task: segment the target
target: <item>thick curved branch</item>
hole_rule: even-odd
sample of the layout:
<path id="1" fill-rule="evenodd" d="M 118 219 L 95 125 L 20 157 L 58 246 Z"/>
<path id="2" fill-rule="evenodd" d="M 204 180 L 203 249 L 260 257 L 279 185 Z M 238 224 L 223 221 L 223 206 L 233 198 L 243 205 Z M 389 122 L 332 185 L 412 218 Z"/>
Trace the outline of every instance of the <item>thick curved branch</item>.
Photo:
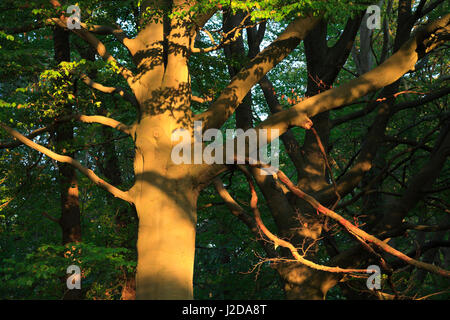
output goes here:
<path id="1" fill-rule="evenodd" d="M 90 44 L 105 61 L 114 63 L 119 69 L 120 74 L 126 79 L 129 84 L 133 78 L 133 75 L 131 71 L 121 65 L 109 52 L 101 41 L 91 33 L 87 31 L 82 29 L 80 30 L 74 29 L 74 32 L 84 40 Z"/>
<path id="2" fill-rule="evenodd" d="M 64 156 L 56 153 L 32 141 L 13 129 L 0 122 L 0 127 L 2 128 L 11 135 L 29 147 L 44 154 L 53 159 L 60 162 L 69 164 L 76 168 L 98 186 L 109 192 L 114 196 L 133 204 L 133 199 L 129 196 L 128 192 L 123 191 L 113 186 L 107 182 L 100 178 L 91 170 L 85 167 L 78 161 L 68 156 Z"/>
<path id="3" fill-rule="evenodd" d="M 253 86 L 258 83 L 261 78 L 295 49 L 298 45 L 314 27 L 320 19 L 316 17 L 309 17 L 295 19 L 276 40 L 251 60 L 249 65 L 241 70 L 231 81 L 214 103 L 204 112 L 196 116 L 195 120 L 204 121 L 203 131 L 210 128 L 220 128 L 227 119 L 231 116 Z"/>
<path id="4" fill-rule="evenodd" d="M 245 211 L 233 198 L 225 188 L 221 179 L 217 178 L 213 180 L 213 182 L 214 186 L 219 195 L 224 201 L 227 206 L 233 214 L 241 220 L 252 229 L 253 229 L 254 225 L 254 223 L 250 217 L 249 217 Z"/>
<path id="5" fill-rule="evenodd" d="M 90 32 L 94 34 L 103 35 L 107 35 L 111 34 L 112 35 L 122 44 L 129 50 L 129 43 L 128 43 L 130 40 L 127 36 L 125 32 L 120 28 L 110 26 L 102 25 L 88 25 L 84 23 L 80 23 L 80 26 Z"/>
<path id="6" fill-rule="evenodd" d="M 59 124 L 69 121 L 73 119 L 83 122 L 88 123 L 97 123 L 105 125 L 123 132 L 128 135 L 132 135 L 133 130 L 133 126 L 128 126 L 116 120 L 106 117 L 97 115 L 93 116 L 81 115 L 68 115 L 58 119 L 53 123 L 45 127 L 37 129 L 32 132 L 25 137 L 28 139 L 32 139 L 44 133 L 54 131 Z M 10 142 L 0 143 L 0 149 L 10 149 L 15 148 L 23 144 L 20 140 Z"/>
<path id="7" fill-rule="evenodd" d="M 382 64 L 367 73 L 340 86 L 329 90 L 302 101 L 291 108 L 283 111 L 271 116 L 260 124 L 257 128 L 266 129 L 278 129 L 282 133 L 292 126 L 298 126 L 310 129 L 311 125 L 311 121 L 309 118 L 323 112 L 328 111 L 349 103 L 370 93 L 393 83 L 406 73 L 414 69 L 416 62 L 426 54 L 439 45 L 445 42 L 449 38 L 450 26 L 450 14 L 448 14 L 436 21 L 432 22 L 418 30 L 416 34 L 394 54 Z"/>
<path id="8" fill-rule="evenodd" d="M 97 35 L 107 35 L 111 34 L 122 44 L 129 50 L 129 41 L 132 40 L 128 38 L 125 32 L 121 28 L 103 25 L 88 25 L 81 22 L 80 25 L 84 30 Z M 67 28 L 67 23 L 66 19 L 62 20 L 58 18 L 50 18 L 45 21 L 46 25 L 56 24 L 62 28 Z M 42 24 L 38 24 L 34 27 L 42 27 Z"/>

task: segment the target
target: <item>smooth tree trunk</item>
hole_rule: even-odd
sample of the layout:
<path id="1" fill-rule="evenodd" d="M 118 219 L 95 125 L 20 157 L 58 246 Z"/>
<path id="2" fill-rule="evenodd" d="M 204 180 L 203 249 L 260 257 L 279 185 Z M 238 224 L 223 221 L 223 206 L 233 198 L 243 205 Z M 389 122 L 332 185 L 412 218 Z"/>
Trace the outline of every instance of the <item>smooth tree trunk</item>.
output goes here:
<path id="1" fill-rule="evenodd" d="M 171 152 L 170 129 L 173 119 L 165 115 L 144 117 L 136 127 L 136 151 L 135 168 L 136 182 L 131 191 L 139 218 L 139 226 L 137 246 L 138 254 L 138 261 L 136 279 L 136 299 L 193 299 L 193 273 L 195 250 L 196 220 L 196 210 L 198 191 L 195 181 L 191 177 L 189 171 L 189 165 L 174 165 L 171 160 Z"/>

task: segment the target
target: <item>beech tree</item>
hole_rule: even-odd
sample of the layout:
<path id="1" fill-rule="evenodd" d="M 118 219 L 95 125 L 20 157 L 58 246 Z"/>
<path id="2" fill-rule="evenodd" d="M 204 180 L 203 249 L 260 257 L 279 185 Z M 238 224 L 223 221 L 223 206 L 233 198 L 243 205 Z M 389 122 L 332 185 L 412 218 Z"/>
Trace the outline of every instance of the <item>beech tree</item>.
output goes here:
<path id="1" fill-rule="evenodd" d="M 73 16 L 66 10 L 71 3 L 52 1 L 6 1 L 2 15 L 19 12 L 23 19 L 13 25 L 0 24 L 0 29 L 5 36 L 54 30 L 54 41 L 59 33 L 70 34 L 78 51 L 72 63 L 68 57 L 59 59 L 58 74 L 49 72 L 37 82 L 40 93 L 46 90 L 42 80 L 63 79 L 71 89 L 79 86 L 120 99 L 120 105 L 101 114 L 74 113 L 72 107 L 85 98 L 91 104 L 100 103 L 67 88 L 58 90 L 51 95 L 58 103 L 57 111 L 44 114 L 49 102 L 33 101 L 33 115 L 42 112 L 48 124 L 25 135 L 3 120 L 0 127 L 16 140 L 12 143 L 25 145 L 61 163 L 75 168 L 96 185 L 134 207 L 138 215 L 136 290 L 136 299 L 192 299 L 198 198 L 203 189 L 212 184 L 233 215 L 246 225 L 259 241 L 266 254 L 264 261 L 270 261 L 282 280 L 286 297 L 290 299 L 323 299 L 329 290 L 347 278 L 373 272 L 368 266 L 378 264 L 389 277 L 395 269 L 385 256 L 395 257 L 395 261 L 448 278 L 450 271 L 395 248 L 390 239 L 403 236 L 406 230 L 437 231 L 447 230 L 447 220 L 436 226 L 413 225 L 404 221 L 408 214 L 434 185 L 445 165 L 450 145 L 448 114 L 422 142 L 401 140 L 386 134 L 389 123 L 401 110 L 418 107 L 446 96 L 449 91 L 442 74 L 435 72 L 441 82 L 418 98 L 398 102 L 397 97 L 416 93 L 402 85 L 402 80 L 423 67 L 423 61 L 445 46 L 448 39 L 450 15 L 445 13 L 443 1 L 380 1 L 383 12 L 380 52 L 373 52 L 372 41 L 375 31 L 368 28 L 366 9 L 369 4 L 364 2 L 294 1 L 82 1 L 77 4 L 81 11 L 81 24 L 73 28 Z M 194 138 L 194 122 L 201 121 L 203 133 L 210 129 L 222 129 L 235 118 L 235 128 L 267 130 L 268 144 L 279 137 L 295 170 L 296 182 L 280 170 L 267 176 L 264 163 L 194 163 L 175 164 L 173 160 L 174 132 L 183 128 Z M 32 140 L 42 134 L 77 122 L 98 124 L 118 130 L 132 140 L 134 147 L 134 184 L 128 190 L 117 188 L 120 178 L 103 169 L 102 177 L 62 150 L 52 150 Z M 419 148 L 425 148 L 429 155 L 419 171 L 406 181 L 400 181 L 401 192 L 397 199 L 379 205 L 379 193 L 372 193 L 392 171 L 391 164 L 383 162 L 387 140 L 393 145 L 410 144 L 401 154 L 412 154 Z M 289 56 L 303 42 L 308 82 L 302 99 L 290 98 L 288 108 L 268 73 Z M 371 121 L 356 153 L 336 177 L 331 167 L 330 136 L 339 126 L 363 117 Z M 203 92 L 192 62 L 197 57 L 213 57 L 223 49 L 230 78 L 226 85 L 211 92 Z M 250 205 L 246 208 L 230 195 L 220 176 L 234 170 L 242 172 L 247 181 L 251 196 Z M 252 96 L 254 88 L 261 88 L 270 113 L 264 120 L 256 120 Z M 344 217 L 345 208 L 361 199 L 365 204 L 358 209 L 365 214 L 363 226 Z M 268 230 L 261 217 L 257 189 L 264 198 L 277 230 Z M 354 246 L 343 250 L 336 245 L 333 233 L 337 227 L 355 239 Z M 357 68 L 345 83 L 334 83 L 350 57 Z M 318 243 L 323 240 L 329 255 L 327 262 L 317 260 Z M 356 104 L 365 105 L 361 109 L 331 118 L 333 110 L 346 110 Z M 330 39 L 329 30 L 333 28 L 333 14 L 345 22 L 336 27 L 338 35 Z M 305 133 L 302 146 L 293 131 L 300 127 Z M 112 87 L 101 73 L 119 78 Z M 267 34 L 268 26 L 276 34 L 273 41 Z M 219 23 L 219 30 L 212 30 L 210 25 Z M 85 53 L 93 49 L 97 58 Z M 394 25 L 395 36 L 391 38 L 390 29 Z M 110 40 L 120 44 L 121 48 L 111 45 Z M 434 144 L 428 147 L 430 135 Z"/>

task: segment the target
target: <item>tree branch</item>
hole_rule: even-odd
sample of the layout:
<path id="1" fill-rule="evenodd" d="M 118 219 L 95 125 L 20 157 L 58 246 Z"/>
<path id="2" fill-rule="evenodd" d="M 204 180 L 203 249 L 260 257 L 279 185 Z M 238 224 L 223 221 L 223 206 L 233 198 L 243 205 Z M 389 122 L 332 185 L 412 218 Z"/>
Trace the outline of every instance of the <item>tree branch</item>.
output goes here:
<path id="1" fill-rule="evenodd" d="M 71 31 L 73 32 L 95 49 L 98 55 L 108 62 L 111 62 L 118 66 L 120 74 L 124 77 L 131 86 L 133 75 L 131 71 L 121 65 L 109 52 L 106 48 L 104 44 L 96 37 L 92 33 L 85 29 L 72 29 Z M 67 17 L 63 20 L 59 18 L 51 18 L 50 20 L 58 26 L 62 28 L 67 28 Z"/>
<path id="2" fill-rule="evenodd" d="M 423 253 L 427 251 L 428 250 L 440 247 L 450 247 L 450 241 L 440 240 L 431 240 L 416 249 L 414 249 L 407 253 L 408 256 L 411 257 L 417 256 L 417 252 Z M 392 264 L 392 267 L 397 268 L 395 269 L 400 268 L 406 265 L 404 261 L 399 261 L 397 262 Z"/>
<path id="3" fill-rule="evenodd" d="M 391 205 L 389 214 L 386 215 L 381 223 L 384 228 L 382 229 L 391 229 L 400 224 L 402 220 L 406 215 L 417 203 L 425 194 L 424 190 L 430 189 L 431 186 L 437 178 L 445 163 L 447 158 L 450 154 L 450 121 L 447 121 L 446 125 L 443 129 L 433 151 L 430 159 L 413 178 L 408 187 L 401 198 L 396 201 Z"/>
<path id="4" fill-rule="evenodd" d="M 37 129 L 32 132 L 27 136 L 25 136 L 29 139 L 32 139 L 46 132 L 52 131 L 56 128 L 57 122 L 45 127 Z M 0 143 L 0 149 L 11 149 L 21 146 L 22 142 L 17 140 L 16 141 L 10 142 Z"/>
<path id="5" fill-rule="evenodd" d="M 251 203 L 250 205 L 255 217 L 255 220 L 259 228 L 267 238 L 274 242 L 275 248 L 281 246 L 289 249 L 291 253 L 295 260 L 292 260 L 299 262 L 304 265 L 313 269 L 327 272 L 336 273 L 366 273 L 372 270 L 362 269 L 346 269 L 338 267 L 333 267 L 322 265 L 317 264 L 309 260 L 305 259 L 291 243 L 282 239 L 281 239 L 269 231 L 262 221 L 260 213 L 257 204 L 258 199 L 255 188 L 252 181 L 250 173 L 248 173 L 245 167 L 239 166 L 239 167 L 244 173 L 246 177 L 250 187 L 251 193 Z"/>
<path id="6" fill-rule="evenodd" d="M 139 104 L 134 94 L 130 93 L 124 89 L 120 87 L 111 87 L 105 86 L 99 83 L 94 81 L 88 76 L 84 74 L 81 75 L 81 80 L 87 85 L 92 88 L 104 93 L 112 94 L 115 93 L 119 94 L 120 96 L 124 98 L 134 106 L 138 108 Z"/>
<path id="7" fill-rule="evenodd" d="M 416 34 L 394 54 L 382 64 L 367 73 L 340 86 L 326 91 L 302 101 L 291 108 L 283 111 L 271 116 L 260 124 L 257 128 L 264 129 L 278 129 L 282 133 L 292 126 L 299 126 L 309 129 L 312 123 L 309 118 L 320 113 L 330 110 L 349 103 L 373 91 L 377 90 L 395 82 L 406 73 L 414 68 L 417 61 L 437 46 L 447 40 L 450 29 L 450 14 L 446 14 L 443 18 L 430 23 L 418 30 Z"/>
<path id="8" fill-rule="evenodd" d="M 114 196 L 133 204 L 133 200 L 128 193 L 121 190 L 113 186 L 97 176 L 93 171 L 85 167 L 78 161 L 70 157 L 61 155 L 54 152 L 32 141 L 13 129 L 0 122 L 0 127 L 2 128 L 11 135 L 29 147 L 44 154 L 53 159 L 60 162 L 69 164 L 76 168 L 98 186 L 109 192 Z"/>
<path id="9" fill-rule="evenodd" d="M 255 236 L 260 236 L 259 231 L 255 221 L 251 216 L 247 214 L 243 208 L 237 203 L 225 188 L 220 178 L 213 179 L 214 186 L 219 195 L 223 200 L 229 209 L 231 213 L 244 223 L 248 228 Z M 267 245 L 267 241 L 263 239 L 258 239 L 258 241 L 269 257 L 278 257 L 277 252 Z"/>
<path id="10" fill-rule="evenodd" d="M 423 17 L 427 14 L 433 10 L 439 5 L 445 1 L 443 0 L 438 0 L 430 4 L 425 8 L 424 7 L 426 1 L 421 0 L 417 9 L 414 15 L 414 19 L 415 21 Z"/>
<path id="11" fill-rule="evenodd" d="M 446 86 L 448 87 L 441 88 L 431 92 L 424 97 L 413 101 L 407 101 L 400 103 L 396 105 L 393 112 L 395 113 L 405 109 L 417 107 L 435 100 L 447 95 L 450 93 L 450 86 Z"/>
<path id="12" fill-rule="evenodd" d="M 299 18 L 293 21 L 279 37 L 270 45 L 251 60 L 249 65 L 241 70 L 232 80 L 215 102 L 204 112 L 196 116 L 194 120 L 204 121 L 203 130 L 211 128 L 220 128 L 227 119 L 231 116 L 253 86 L 269 71 L 295 49 L 300 42 L 317 23 L 320 19 L 316 17 L 308 17 L 306 18 Z"/>
<path id="13" fill-rule="evenodd" d="M 359 237 L 365 241 L 373 244 L 388 253 L 398 258 L 407 263 L 422 269 L 424 269 L 439 275 L 450 278 L 450 272 L 439 267 L 413 259 L 392 247 L 386 243 L 358 228 L 335 212 L 323 206 L 315 199 L 298 188 L 286 177 L 282 171 L 278 171 L 278 178 L 297 196 L 303 199 L 319 212 L 337 221 L 351 233 Z"/>
<path id="14" fill-rule="evenodd" d="M 132 135 L 133 130 L 133 126 L 128 126 L 114 119 L 103 116 L 97 115 L 90 116 L 86 115 L 75 115 L 71 116 L 67 116 L 72 118 L 85 123 L 98 123 L 118 130 L 126 134 L 131 135 Z"/>
<path id="15" fill-rule="evenodd" d="M 301 147 L 294 135 L 291 131 L 287 131 L 280 137 L 285 147 L 287 152 L 298 172 L 300 172 L 303 165 L 303 159 L 301 155 Z M 266 75 L 264 76 L 259 83 L 264 95 L 266 101 L 272 114 L 274 114 L 282 111 L 283 109 L 279 102 L 276 94 L 273 85 Z"/>
<path id="16" fill-rule="evenodd" d="M 129 43 L 128 43 L 130 40 L 127 36 L 125 32 L 121 28 L 117 28 L 109 26 L 101 25 L 87 25 L 84 23 L 80 23 L 81 27 L 94 34 L 103 35 L 107 35 L 111 34 L 112 35 L 122 44 L 129 50 Z"/>
<path id="17" fill-rule="evenodd" d="M 0 31 L 2 31 L 6 33 L 7 34 L 15 34 L 24 33 L 32 31 L 37 30 L 44 27 L 46 25 L 43 23 L 34 23 L 36 24 L 21 25 L 23 26 L 13 27 L 8 27 L 10 28 L 4 27 L 0 27 Z"/>
<path id="18" fill-rule="evenodd" d="M 204 103 L 211 102 L 212 100 L 212 98 L 208 97 L 204 98 L 196 96 L 191 95 L 193 96 L 191 96 L 191 101 L 203 104 Z"/>
<path id="19" fill-rule="evenodd" d="M 52 221 L 58 224 L 60 224 L 60 220 L 52 216 L 46 212 L 44 212 L 46 211 L 42 212 L 42 215 Z"/>
<path id="20" fill-rule="evenodd" d="M 226 205 L 230 210 L 232 214 L 238 218 L 248 226 L 253 232 L 257 231 L 255 222 L 245 211 L 233 198 L 225 188 L 220 178 L 213 179 L 214 186 L 220 197 L 222 198 Z"/>
<path id="21" fill-rule="evenodd" d="M 254 24 L 248 25 L 245 24 L 246 20 L 250 17 L 250 14 L 244 17 L 244 18 L 239 25 L 227 32 L 222 34 L 222 38 L 219 44 L 216 44 L 210 32 L 206 29 L 202 29 L 209 37 L 214 45 L 210 47 L 206 48 L 198 48 L 194 47 L 194 42 L 192 45 L 191 49 L 190 49 L 192 53 L 206 53 L 217 50 L 237 40 L 239 36 L 240 31 L 244 29 L 253 28 L 259 24 L 263 24 L 265 21 L 258 22 Z"/>
<path id="22" fill-rule="evenodd" d="M 394 143 L 397 145 L 399 144 L 403 144 L 412 146 L 416 146 L 420 143 L 414 140 L 406 139 L 399 138 L 394 136 L 386 136 L 385 134 L 384 139 L 384 141 Z M 426 151 L 430 152 L 433 150 L 432 148 L 425 145 L 421 145 L 420 148 Z"/>
<path id="23" fill-rule="evenodd" d="M 416 100 L 406 101 L 399 103 L 394 106 L 393 114 L 400 111 L 404 109 L 417 107 L 425 104 L 440 98 L 450 93 L 450 87 L 444 87 L 433 91 L 428 93 L 425 97 L 420 98 Z M 344 123 L 364 116 L 370 113 L 375 110 L 378 105 L 377 101 L 378 102 L 382 100 L 379 99 L 375 99 L 377 100 L 363 101 L 368 105 L 362 109 L 338 118 L 331 120 L 331 126 L 333 127 L 338 126 Z M 349 106 L 349 105 L 362 103 L 364 102 L 357 102 L 348 104 L 341 107 Z M 402 93 L 399 92 L 391 97 L 395 97 Z M 388 97 L 381 98 L 385 100 L 390 97 Z"/>

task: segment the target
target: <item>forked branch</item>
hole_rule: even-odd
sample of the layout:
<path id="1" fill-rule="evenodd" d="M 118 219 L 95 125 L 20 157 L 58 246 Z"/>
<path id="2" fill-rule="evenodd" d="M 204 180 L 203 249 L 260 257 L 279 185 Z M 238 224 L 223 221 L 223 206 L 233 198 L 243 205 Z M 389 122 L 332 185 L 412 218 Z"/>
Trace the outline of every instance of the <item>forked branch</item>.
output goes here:
<path id="1" fill-rule="evenodd" d="M 303 100 L 289 109 L 283 111 L 270 116 L 257 127 L 259 129 L 278 129 L 281 134 L 293 126 L 308 127 L 311 120 L 309 118 L 326 111 L 331 110 L 350 103 L 370 93 L 395 82 L 406 73 L 414 69 L 418 60 L 449 39 L 450 23 L 450 14 L 447 14 L 440 19 L 432 22 L 420 28 L 412 38 L 406 43 L 394 54 L 381 65 L 364 74 L 358 78 L 351 80 L 340 86 L 323 92 L 307 99 Z"/>
<path id="2" fill-rule="evenodd" d="M 222 33 L 222 39 L 217 45 L 211 33 L 207 30 L 202 28 L 201 30 L 207 34 L 211 41 L 214 45 L 210 47 L 206 48 L 197 48 L 193 46 L 191 48 L 191 52 L 196 53 L 206 53 L 220 49 L 229 44 L 237 40 L 240 32 L 244 29 L 252 28 L 260 24 L 265 22 L 263 21 L 252 24 L 246 24 L 247 19 L 252 15 L 249 14 L 240 22 L 241 23 L 226 33 Z"/>
<path id="3" fill-rule="evenodd" d="M 409 264 L 417 267 L 445 277 L 450 277 L 450 272 L 434 265 L 419 261 L 409 257 L 386 243 L 360 229 L 338 214 L 322 205 L 315 199 L 311 196 L 307 194 L 293 184 L 290 180 L 281 170 L 277 174 L 280 181 L 286 185 L 286 186 L 292 193 L 308 202 L 309 204 L 319 212 L 337 221 L 352 234 L 356 235 L 368 243 L 371 243 L 388 253 L 400 259 Z"/>
<path id="4" fill-rule="evenodd" d="M 327 272 L 336 273 L 360 273 L 375 272 L 375 270 L 367 269 L 347 269 L 338 267 L 333 267 L 322 265 L 317 264 L 311 261 L 304 258 L 304 256 L 299 253 L 297 248 L 296 248 L 289 242 L 279 238 L 268 230 L 264 224 L 261 218 L 260 212 L 257 205 L 258 198 L 256 192 L 250 173 L 249 174 L 245 168 L 246 167 L 238 166 L 244 173 L 246 177 L 250 187 L 251 191 L 251 200 L 250 205 L 252 210 L 254 214 L 256 223 L 265 236 L 275 243 L 275 247 L 280 246 L 284 247 L 290 250 L 291 253 L 295 259 L 295 261 L 299 262 L 313 269 Z"/>

